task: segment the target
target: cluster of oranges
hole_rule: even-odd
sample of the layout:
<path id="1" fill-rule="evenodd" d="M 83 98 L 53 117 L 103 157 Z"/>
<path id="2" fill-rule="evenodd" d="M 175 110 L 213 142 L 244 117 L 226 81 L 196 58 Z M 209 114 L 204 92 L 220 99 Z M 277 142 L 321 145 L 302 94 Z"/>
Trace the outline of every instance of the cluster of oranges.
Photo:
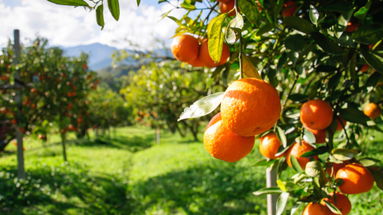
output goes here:
<path id="1" fill-rule="evenodd" d="M 208 40 L 205 38 L 197 38 L 191 35 L 187 34 L 182 34 L 184 35 L 179 35 L 175 37 L 173 41 L 171 46 L 171 50 L 175 58 L 180 61 L 187 63 L 195 67 L 206 67 L 210 68 L 219 66 L 225 64 L 230 56 L 230 51 L 229 47 L 225 44 L 223 44 L 221 58 L 219 62 L 214 62 L 209 54 L 208 45 Z"/>

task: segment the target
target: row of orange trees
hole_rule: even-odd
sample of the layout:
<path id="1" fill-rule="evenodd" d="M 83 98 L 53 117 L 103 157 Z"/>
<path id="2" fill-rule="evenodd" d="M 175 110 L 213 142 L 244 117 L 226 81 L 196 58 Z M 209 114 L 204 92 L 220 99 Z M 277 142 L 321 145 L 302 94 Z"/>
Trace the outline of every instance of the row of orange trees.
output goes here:
<path id="1" fill-rule="evenodd" d="M 67 132 L 72 131 L 76 132 L 79 137 L 83 137 L 86 133 L 87 129 L 91 127 L 90 118 L 88 93 L 97 87 L 98 81 L 95 73 L 89 71 L 87 64 L 87 55 L 82 55 L 79 57 L 65 57 L 61 49 L 48 47 L 48 40 L 38 38 L 34 41 L 32 45 L 23 47 L 20 56 L 16 64 L 14 51 L 11 45 L 3 49 L 0 58 L 0 89 L 1 93 L 0 100 L 0 150 L 4 150 L 5 146 L 14 138 L 14 134 L 12 126 L 17 124 L 20 128 L 21 132 L 25 134 L 34 133 L 39 135 L 40 139 L 46 140 L 49 127 L 57 127 L 63 138 Z M 16 93 L 20 95 L 20 98 L 15 97 Z"/>

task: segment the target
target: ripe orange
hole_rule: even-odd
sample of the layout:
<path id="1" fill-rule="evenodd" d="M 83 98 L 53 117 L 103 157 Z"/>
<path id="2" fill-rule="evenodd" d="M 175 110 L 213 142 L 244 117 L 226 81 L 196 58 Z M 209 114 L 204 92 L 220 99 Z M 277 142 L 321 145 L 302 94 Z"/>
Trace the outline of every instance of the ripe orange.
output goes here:
<path id="1" fill-rule="evenodd" d="M 242 136 L 253 136 L 266 131 L 275 125 L 280 116 L 281 106 L 279 96 L 277 91 L 274 87 L 262 80 L 254 78 L 245 78 L 232 82 L 231 84 L 227 89 L 221 103 L 221 112 L 224 125 L 229 129 Z"/>
<path id="2" fill-rule="evenodd" d="M 291 156 L 295 157 L 299 163 L 303 170 L 304 168 L 305 170 L 306 165 L 310 160 L 310 158 L 302 157 L 300 156 L 307 152 L 312 151 L 314 148 L 306 142 L 302 141 L 301 143 L 296 142 L 289 150 L 287 153 L 286 161 L 288 165 L 288 166 L 292 167 L 291 158 Z M 317 155 L 316 157 L 315 155 L 314 159 L 318 159 Z"/>
<path id="3" fill-rule="evenodd" d="M 213 117 L 212 121 L 209 125 L 206 130 L 204 134 L 204 145 L 206 150 L 215 158 L 229 162 L 235 162 L 241 159 L 251 152 L 254 144 L 254 137 L 246 137 L 240 136 L 223 126 L 222 121 L 219 116 L 217 118 Z M 213 121 L 216 121 L 215 124 Z"/>
<path id="4" fill-rule="evenodd" d="M 324 198 L 322 202 L 322 203 L 325 207 L 325 203 L 324 200 L 329 202 L 335 205 L 342 213 L 342 215 L 346 215 L 350 213 L 352 206 L 350 201 L 347 196 L 344 195 L 340 193 L 336 193 L 334 196 L 333 192 L 330 196 L 330 198 Z M 330 213 L 331 215 L 335 215 L 334 213 Z"/>
<path id="5" fill-rule="evenodd" d="M 378 105 L 374 103 L 369 103 L 365 105 L 363 109 L 363 113 L 367 116 L 372 119 L 376 119 L 381 113 L 381 111 Z"/>
<path id="6" fill-rule="evenodd" d="M 345 120 L 341 118 L 337 118 L 337 125 L 336 130 L 338 131 L 343 130 L 347 123 L 347 121 L 345 121 Z"/>
<path id="7" fill-rule="evenodd" d="M 349 194 L 356 194 L 360 193 L 367 192 L 372 188 L 374 183 L 374 179 L 372 175 L 367 168 L 366 168 L 359 164 L 353 163 L 354 164 L 349 164 L 338 170 L 336 174 L 336 179 L 342 179 L 344 183 L 340 185 L 339 188 L 342 193 Z"/>
<path id="8" fill-rule="evenodd" d="M 209 122 L 207 126 L 206 125 L 206 129 L 207 129 L 214 124 L 219 121 L 222 120 L 221 115 L 221 113 L 218 113 L 212 117 Z"/>
<path id="9" fill-rule="evenodd" d="M 185 62 L 191 62 L 197 59 L 199 51 L 199 47 L 200 48 L 198 39 L 192 36 L 187 34 L 183 34 L 183 35 L 176 36 L 173 41 L 171 46 L 171 50 L 175 58 L 180 61 Z"/>
<path id="10" fill-rule="evenodd" d="M 316 130 L 308 128 L 305 128 L 314 134 L 316 141 L 316 143 L 325 143 L 326 141 L 326 130 L 324 129 L 320 130 Z"/>
<path id="11" fill-rule="evenodd" d="M 228 13 L 229 16 L 235 16 L 236 14 L 236 10 L 235 12 L 234 7 L 235 1 L 233 0 L 229 0 L 225 1 L 220 1 L 219 4 L 220 12 L 223 13 Z"/>
<path id="12" fill-rule="evenodd" d="M 212 60 L 209 54 L 208 47 L 208 41 L 207 39 L 203 39 L 201 43 L 201 45 L 198 60 L 204 64 L 202 65 L 210 68 L 212 67 L 216 67 L 225 64 L 230 56 L 230 51 L 229 47 L 225 44 L 223 44 L 222 53 L 220 62 L 216 63 Z"/>
<path id="13" fill-rule="evenodd" d="M 300 112 L 300 119 L 303 125 L 308 128 L 316 130 L 319 130 L 327 128 L 331 123 L 333 118 L 333 112 L 331 107 L 327 102 L 320 100 L 309 100 L 302 105 Z"/>
<path id="14" fill-rule="evenodd" d="M 351 22 L 351 21 L 347 23 L 347 26 L 345 30 L 347 32 L 353 32 L 357 30 L 358 30 L 359 26 L 359 24 L 354 22 Z"/>
<path id="15" fill-rule="evenodd" d="M 360 69 L 360 72 L 367 72 L 369 69 L 369 65 L 368 64 L 364 64 Z"/>
<path id="16" fill-rule="evenodd" d="M 331 211 L 325 206 L 322 205 L 318 203 L 310 202 L 305 208 L 302 214 L 303 215 L 331 215 Z"/>
<path id="17" fill-rule="evenodd" d="M 270 159 L 274 159 L 278 157 L 274 155 L 279 152 L 278 151 L 281 144 L 281 142 L 277 135 L 274 133 L 270 133 L 260 138 L 259 150 L 262 155 Z"/>
<path id="18" fill-rule="evenodd" d="M 283 4 L 282 15 L 282 17 L 286 17 L 293 16 L 297 9 L 297 5 L 296 5 L 295 1 L 287 1 L 287 2 Z"/>

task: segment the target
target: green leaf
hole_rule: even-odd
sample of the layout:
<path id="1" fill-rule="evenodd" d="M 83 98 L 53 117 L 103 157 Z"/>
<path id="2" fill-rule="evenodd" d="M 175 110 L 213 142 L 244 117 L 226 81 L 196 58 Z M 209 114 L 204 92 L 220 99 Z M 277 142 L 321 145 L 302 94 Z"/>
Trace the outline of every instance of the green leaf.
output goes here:
<path id="1" fill-rule="evenodd" d="M 197 118 L 203 116 L 204 116 L 214 111 L 220 104 L 224 94 L 224 92 L 219 92 L 207 96 L 200 99 L 195 102 L 189 107 L 185 108 L 183 112 L 180 116 L 178 120 L 179 121 L 185 119 L 193 118 Z"/>
<path id="2" fill-rule="evenodd" d="M 312 37 L 316 42 L 324 51 L 334 54 L 343 54 L 344 52 L 343 50 L 336 42 L 320 33 L 316 33 L 318 32 L 310 34 Z"/>
<path id="3" fill-rule="evenodd" d="M 362 158 L 364 159 L 360 159 L 359 162 L 365 167 L 373 166 L 377 164 L 377 163 L 380 161 L 372 158 Z"/>
<path id="4" fill-rule="evenodd" d="M 316 25 L 318 24 L 319 13 L 317 9 L 312 5 L 310 5 L 309 16 L 310 19 L 313 24 Z"/>
<path id="5" fill-rule="evenodd" d="M 269 187 L 267 188 L 263 188 L 255 192 L 253 192 L 253 195 L 260 196 L 258 195 L 273 194 L 279 194 L 283 192 L 277 187 Z"/>
<path id="6" fill-rule="evenodd" d="M 85 1 L 81 0 L 47 0 L 53 3 L 61 5 L 76 6 L 85 6 L 89 7 L 89 6 Z"/>
<path id="7" fill-rule="evenodd" d="M 298 172 L 303 172 L 303 170 L 300 164 L 297 159 L 293 156 L 290 156 L 290 160 L 292 164 L 292 167 Z"/>
<path id="8" fill-rule="evenodd" d="M 369 51 L 367 47 L 363 47 L 362 46 L 361 51 L 363 57 L 369 65 L 373 67 L 377 72 L 383 73 L 383 57 L 380 56 Z"/>
<path id="9" fill-rule="evenodd" d="M 308 34 L 308 33 L 312 33 L 315 29 L 313 25 L 305 19 L 294 16 L 289 16 L 291 17 L 286 17 L 283 22 L 286 26 Z"/>
<path id="10" fill-rule="evenodd" d="M 308 100 L 308 96 L 304 94 L 300 94 L 296 93 L 297 94 L 291 94 L 289 97 L 289 99 L 293 101 L 302 102 Z"/>
<path id="11" fill-rule="evenodd" d="M 285 134 L 283 130 L 283 129 L 278 126 L 277 129 L 277 134 L 281 142 L 283 147 L 287 147 L 287 139 Z"/>
<path id="12" fill-rule="evenodd" d="M 286 192 L 287 192 L 287 190 L 286 183 L 279 179 L 277 180 L 277 184 L 281 191 Z"/>
<path id="13" fill-rule="evenodd" d="M 286 207 L 289 196 L 289 193 L 285 192 L 282 192 L 277 201 L 276 207 L 277 207 L 276 211 L 276 215 L 281 215 L 284 211 Z"/>
<path id="14" fill-rule="evenodd" d="M 218 62 L 219 62 L 221 58 L 224 39 L 224 35 L 222 31 L 223 23 L 228 14 L 224 13 L 212 19 L 208 25 L 207 29 L 208 35 L 208 46 L 209 54 L 213 61 L 217 63 Z"/>
<path id="15" fill-rule="evenodd" d="M 235 18 L 230 21 L 228 26 L 231 28 L 238 30 L 241 30 L 242 29 L 244 25 L 244 21 L 242 15 L 240 13 L 236 13 L 236 14 Z"/>
<path id="16" fill-rule="evenodd" d="M 304 135 L 303 137 L 304 141 L 310 144 L 312 144 L 316 143 L 316 139 L 314 134 L 308 130 L 306 129 L 304 129 Z"/>
<path id="17" fill-rule="evenodd" d="M 137 6 L 139 6 L 141 1 L 142 0 L 136 0 Z"/>
<path id="18" fill-rule="evenodd" d="M 325 200 L 324 201 L 326 205 L 330 210 L 332 212 L 336 214 L 340 214 L 341 215 L 342 213 L 336 206 L 329 202 Z"/>
<path id="19" fill-rule="evenodd" d="M 343 161 L 351 160 L 353 158 L 358 154 L 358 151 L 351 149 L 347 149 L 337 148 L 339 149 L 334 149 L 332 152 L 332 156 L 338 160 Z"/>
<path id="20" fill-rule="evenodd" d="M 315 156 L 326 153 L 328 151 L 328 147 L 326 146 L 323 146 L 319 147 L 303 154 L 302 153 L 301 157 L 307 157 L 307 158 Z"/>
<path id="21" fill-rule="evenodd" d="M 308 162 L 305 168 L 305 171 L 307 175 L 311 177 L 315 177 L 319 175 L 320 175 L 321 171 L 321 165 L 319 161 L 312 161 Z"/>
<path id="22" fill-rule="evenodd" d="M 302 50 L 307 44 L 309 42 L 307 38 L 299 34 L 289 35 L 285 40 L 285 44 L 286 48 L 291 50 L 294 51 L 302 51 Z"/>
<path id="23" fill-rule="evenodd" d="M 96 10 L 96 17 L 97 23 L 101 28 L 102 29 L 103 29 L 105 24 L 104 20 L 103 9 L 103 5 L 99 5 Z"/>
<path id="24" fill-rule="evenodd" d="M 383 189 L 383 167 L 380 167 L 374 166 L 372 167 L 368 167 L 369 170 L 372 174 L 375 180 L 377 187 L 381 189 L 382 191 Z"/>
<path id="25" fill-rule="evenodd" d="M 119 0 L 108 0 L 108 6 L 109 10 L 111 13 L 114 19 L 117 21 L 119 20 L 120 12 L 119 4 Z"/>
<path id="26" fill-rule="evenodd" d="M 357 31 L 353 32 L 353 34 L 351 36 L 352 38 L 361 43 L 368 44 L 374 44 L 381 40 L 383 36 L 383 25 L 379 24 L 372 24 L 370 25 L 361 25 L 358 29 Z"/>
<path id="27" fill-rule="evenodd" d="M 368 0 L 365 6 L 362 7 L 354 13 L 354 16 L 359 19 L 364 19 L 366 16 L 371 6 L 372 2 L 372 0 Z"/>
<path id="28" fill-rule="evenodd" d="M 367 125 L 367 121 L 371 120 L 366 116 L 365 116 L 363 112 L 355 108 L 350 107 L 345 109 L 340 110 L 340 114 L 343 119 L 347 121 L 356 123 L 360 124 Z"/>

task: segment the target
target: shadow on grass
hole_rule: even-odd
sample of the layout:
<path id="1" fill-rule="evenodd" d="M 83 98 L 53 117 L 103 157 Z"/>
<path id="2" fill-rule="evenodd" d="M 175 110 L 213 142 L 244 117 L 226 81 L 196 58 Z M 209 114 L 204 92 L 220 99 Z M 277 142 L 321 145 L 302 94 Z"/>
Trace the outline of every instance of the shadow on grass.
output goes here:
<path id="1" fill-rule="evenodd" d="M 265 212 L 265 202 L 264 198 L 255 197 L 252 192 L 264 186 L 260 178 L 256 178 L 250 174 L 244 174 L 246 168 L 241 168 L 231 165 L 220 167 L 204 166 L 192 168 L 182 171 L 171 172 L 167 174 L 151 178 L 143 182 L 138 182 L 132 185 L 130 189 L 136 201 L 142 203 L 135 207 L 133 213 L 138 214 L 156 214 L 161 212 L 165 214 L 218 214 L 222 215 L 237 214 L 261 214 Z"/>
<path id="2" fill-rule="evenodd" d="M 0 170 L 0 191 L 1 195 L 0 204 L 0 214 L 53 214 L 57 215 L 72 214 L 129 214 L 132 209 L 132 199 L 128 196 L 126 183 L 117 178 L 112 176 L 100 175 L 97 176 L 91 175 L 85 170 L 78 166 L 68 165 L 63 166 L 53 167 L 44 166 L 29 171 L 27 179 L 21 181 L 15 180 L 16 170 L 12 168 L 4 169 Z"/>
<path id="3" fill-rule="evenodd" d="M 150 147 L 154 144 L 154 137 L 155 136 L 152 135 L 148 136 L 132 136 L 126 137 L 128 136 L 107 137 L 108 136 L 99 137 L 93 140 L 78 140 L 75 142 L 77 146 L 91 147 L 95 146 L 96 147 L 102 146 L 107 147 L 123 149 L 130 150 L 128 151 L 135 152 L 140 151 Z"/>

